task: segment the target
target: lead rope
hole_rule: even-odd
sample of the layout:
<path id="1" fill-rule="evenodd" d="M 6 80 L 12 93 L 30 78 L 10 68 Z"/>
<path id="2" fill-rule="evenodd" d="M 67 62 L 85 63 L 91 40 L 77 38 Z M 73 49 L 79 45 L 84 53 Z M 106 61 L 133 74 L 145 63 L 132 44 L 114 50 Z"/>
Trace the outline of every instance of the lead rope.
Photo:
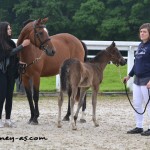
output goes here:
<path id="1" fill-rule="evenodd" d="M 127 91 L 126 83 L 124 83 L 125 89 L 126 94 L 128 99 L 130 103 L 130 104 L 136 113 L 141 114 L 139 115 L 143 115 L 145 113 L 147 106 L 150 101 L 150 93 L 148 88 L 148 94 L 149 98 L 146 104 L 143 112 L 141 113 L 140 113 L 134 108 L 133 104 L 132 104 Z"/>
<path id="2" fill-rule="evenodd" d="M 147 106 L 150 101 L 150 92 L 148 88 L 148 94 L 149 98 L 146 104 L 143 112 L 141 113 L 140 113 L 136 110 L 131 102 L 130 97 L 129 99 L 129 95 L 127 91 L 126 83 L 122 81 L 121 73 L 120 70 L 120 66 L 118 66 L 118 72 L 120 76 L 121 83 L 125 84 L 124 85 L 125 90 L 126 94 L 127 97 L 131 106 L 135 112 L 141 115 L 143 115 L 145 113 Z"/>
<path id="3" fill-rule="evenodd" d="M 19 74 L 19 88 L 20 90 L 20 86 L 22 82 L 22 74 L 25 74 L 26 72 L 26 68 L 33 64 L 34 64 L 39 61 L 44 53 L 43 51 L 42 54 L 41 53 L 40 57 L 34 59 L 36 60 L 34 60 L 30 63 L 28 65 L 26 64 L 19 64 L 18 70 Z"/>
<path id="4" fill-rule="evenodd" d="M 119 65 L 118 67 L 118 71 L 120 78 L 121 83 L 123 83 L 121 74 L 120 67 Z"/>
<path id="5" fill-rule="evenodd" d="M 127 89 L 126 83 L 122 81 L 121 73 L 120 70 L 120 66 L 118 66 L 119 69 L 118 70 L 120 77 L 121 83 L 124 83 L 124 86 L 127 98 L 128 98 L 130 104 L 134 111 L 140 115 L 143 115 L 145 113 L 147 106 L 150 101 L 150 93 L 148 88 L 148 94 L 149 98 L 146 104 L 143 112 L 141 113 L 140 113 L 136 110 L 131 102 L 130 97 L 129 99 L 129 95 Z"/>

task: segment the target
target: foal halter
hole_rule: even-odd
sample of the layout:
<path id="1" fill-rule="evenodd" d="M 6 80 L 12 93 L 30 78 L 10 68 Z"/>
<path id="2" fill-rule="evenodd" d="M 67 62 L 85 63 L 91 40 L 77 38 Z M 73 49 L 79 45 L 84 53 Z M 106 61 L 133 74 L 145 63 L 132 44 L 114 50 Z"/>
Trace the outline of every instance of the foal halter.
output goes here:
<path id="1" fill-rule="evenodd" d="M 43 28 L 47 27 L 44 25 L 36 26 L 34 22 L 33 29 L 34 27 L 34 40 L 36 44 L 36 36 L 40 43 L 39 49 L 41 49 L 45 52 L 48 46 L 48 44 L 45 48 L 44 44 L 50 40 L 50 38 L 45 39 L 47 40 L 42 41 L 41 35 L 40 37 L 41 32 L 37 32 L 36 28 Z M 35 20 L 35 22 L 36 22 L 36 21 Z"/>
<path id="2" fill-rule="evenodd" d="M 115 55 L 111 54 L 108 50 L 104 50 L 111 56 L 112 60 L 113 58 L 117 60 L 115 57 Z M 120 65 L 116 63 L 113 65 L 116 65 L 118 67 Z"/>

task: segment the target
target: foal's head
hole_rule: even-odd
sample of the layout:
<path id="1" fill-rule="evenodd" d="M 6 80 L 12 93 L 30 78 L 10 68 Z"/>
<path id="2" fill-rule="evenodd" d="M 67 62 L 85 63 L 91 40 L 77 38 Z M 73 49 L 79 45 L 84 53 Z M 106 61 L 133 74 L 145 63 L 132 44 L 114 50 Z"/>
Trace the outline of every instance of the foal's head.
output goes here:
<path id="1" fill-rule="evenodd" d="M 109 61 L 113 61 L 111 62 L 117 66 L 121 65 L 122 66 L 126 64 L 126 61 L 125 60 L 117 48 L 115 42 L 111 42 L 113 43 L 105 50 L 111 55 L 111 60 Z"/>
<path id="2" fill-rule="evenodd" d="M 46 29 L 45 23 L 47 22 L 48 18 L 43 18 L 45 19 L 39 19 L 34 21 L 28 22 L 26 23 L 24 28 L 22 29 L 21 34 L 22 35 L 25 37 L 30 39 L 31 43 L 37 47 L 42 50 L 49 56 L 53 56 L 55 53 L 55 49 L 52 43 L 47 30 Z"/>

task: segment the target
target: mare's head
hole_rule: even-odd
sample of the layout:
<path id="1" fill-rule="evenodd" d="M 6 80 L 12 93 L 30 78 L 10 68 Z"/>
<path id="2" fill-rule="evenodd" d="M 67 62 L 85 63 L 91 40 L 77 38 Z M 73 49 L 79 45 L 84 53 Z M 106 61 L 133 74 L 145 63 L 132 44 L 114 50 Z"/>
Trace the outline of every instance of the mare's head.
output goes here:
<path id="1" fill-rule="evenodd" d="M 51 41 L 50 37 L 46 28 L 45 23 L 47 22 L 48 18 L 43 18 L 45 19 L 39 19 L 34 21 L 26 22 L 26 23 L 20 34 L 19 38 L 23 38 L 21 37 L 20 36 L 23 36 L 24 39 L 27 38 L 25 39 L 29 38 L 32 44 L 39 48 L 39 49 L 44 51 L 48 56 L 53 56 L 55 53 L 55 49 Z"/>
<path id="2" fill-rule="evenodd" d="M 121 54 L 117 48 L 115 42 L 112 42 L 112 43 L 106 50 L 109 54 L 111 56 L 111 60 L 109 61 L 113 61 L 111 62 L 117 66 L 121 65 L 122 66 L 126 64 L 126 61 Z"/>

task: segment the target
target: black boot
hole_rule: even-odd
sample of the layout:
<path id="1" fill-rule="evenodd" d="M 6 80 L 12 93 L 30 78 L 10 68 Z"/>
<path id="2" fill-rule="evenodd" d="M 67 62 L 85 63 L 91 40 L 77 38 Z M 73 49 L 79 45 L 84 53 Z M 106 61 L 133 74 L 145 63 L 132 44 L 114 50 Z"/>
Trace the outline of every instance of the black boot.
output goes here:
<path id="1" fill-rule="evenodd" d="M 150 136 L 150 129 L 147 130 L 140 134 L 143 136 Z"/>
<path id="2" fill-rule="evenodd" d="M 139 128 L 137 127 L 131 130 L 127 131 L 127 134 L 138 134 L 143 132 L 143 128 Z"/>

